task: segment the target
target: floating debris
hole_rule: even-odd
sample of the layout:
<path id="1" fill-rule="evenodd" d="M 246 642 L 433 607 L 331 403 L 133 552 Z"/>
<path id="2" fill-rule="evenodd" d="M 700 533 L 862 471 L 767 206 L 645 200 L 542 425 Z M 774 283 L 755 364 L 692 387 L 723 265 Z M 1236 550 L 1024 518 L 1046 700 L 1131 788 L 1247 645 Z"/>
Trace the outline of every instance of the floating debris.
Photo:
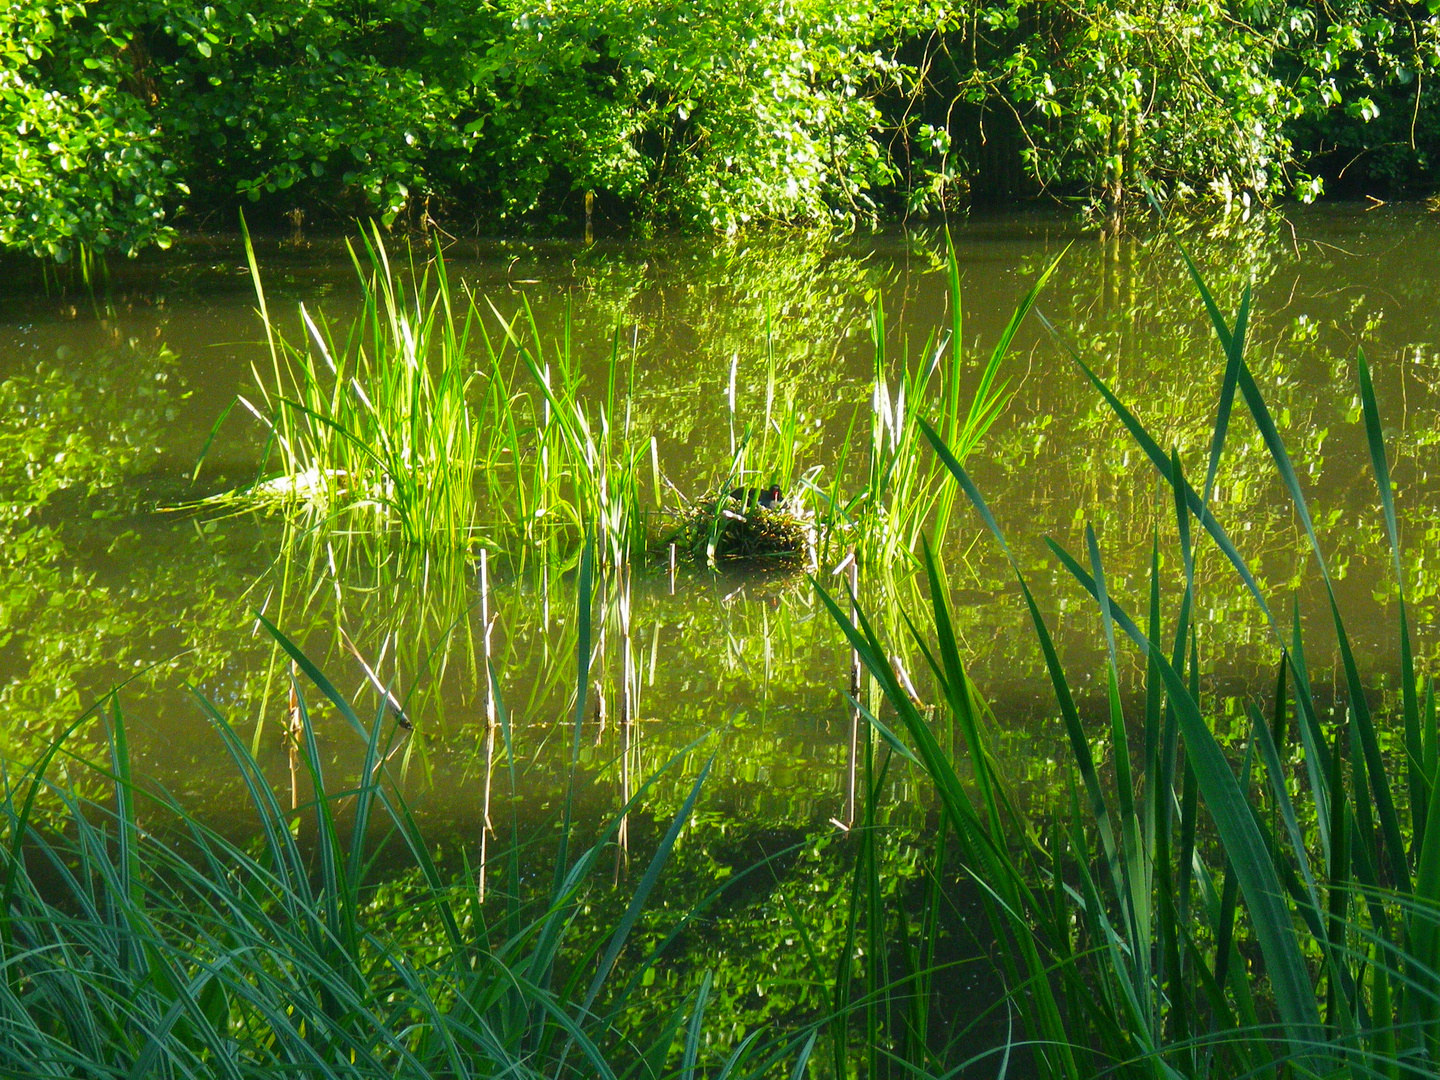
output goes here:
<path id="1" fill-rule="evenodd" d="M 324 506 L 337 496 L 345 493 L 348 476 L 345 470 L 312 467 L 290 475 L 283 474 L 259 481 L 244 491 L 247 496 L 259 502 L 301 502 Z"/>

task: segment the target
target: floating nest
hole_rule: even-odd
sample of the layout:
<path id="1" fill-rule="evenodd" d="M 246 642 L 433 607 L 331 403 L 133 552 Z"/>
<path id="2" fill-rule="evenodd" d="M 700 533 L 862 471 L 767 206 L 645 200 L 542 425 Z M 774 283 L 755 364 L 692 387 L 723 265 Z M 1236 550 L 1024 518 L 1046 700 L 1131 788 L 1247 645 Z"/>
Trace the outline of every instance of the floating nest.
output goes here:
<path id="1" fill-rule="evenodd" d="M 794 498 L 761 504 L 756 498 L 745 499 L 736 493 L 717 493 L 695 503 L 682 512 L 679 528 L 666 543 L 675 545 L 679 554 L 697 561 L 738 561 L 788 566 L 804 565 L 812 561 L 816 537 L 813 515 Z"/>

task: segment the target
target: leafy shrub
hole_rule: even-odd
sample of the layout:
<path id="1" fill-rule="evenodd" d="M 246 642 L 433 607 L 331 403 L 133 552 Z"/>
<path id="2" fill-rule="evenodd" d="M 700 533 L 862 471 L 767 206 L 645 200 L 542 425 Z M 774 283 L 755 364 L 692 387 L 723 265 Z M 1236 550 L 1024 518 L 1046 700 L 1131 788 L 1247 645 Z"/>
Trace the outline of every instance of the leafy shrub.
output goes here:
<path id="1" fill-rule="evenodd" d="M 160 132 L 141 100 L 107 79 L 106 65 L 88 56 L 91 47 L 123 48 L 123 41 L 83 23 L 84 4 L 13 0 L 0 11 L 0 162 L 0 244 L 65 261 L 78 247 L 117 249 L 129 254 L 149 245 L 169 246 L 174 231 L 166 222 L 166 208 L 187 192 L 161 142 Z M 83 61 L 75 64 L 78 35 Z"/>
<path id="2" fill-rule="evenodd" d="M 330 215 L 470 217 L 491 228 L 577 211 L 584 192 L 598 192 L 628 214 L 722 230 L 750 221 L 851 219 L 874 210 L 865 193 L 891 175 L 871 134 L 880 120 L 871 95 L 892 70 L 874 46 L 895 25 L 889 4 L 852 9 L 829 0 L 709 4 L 561 0 L 538 9 L 512 0 L 424 5 L 413 0 L 223 3 L 104 0 L 87 5 L 27 0 L 0 20 L 8 46 L 0 50 L 0 107 L 19 167 L 4 178 L 0 242 L 62 259 L 79 244 L 133 249 L 170 238 L 165 216 L 193 186 L 197 213 L 229 208 L 239 198 Z"/>
<path id="3" fill-rule="evenodd" d="M 1168 190 L 1246 204 L 1287 194 L 1314 199 L 1326 179 L 1402 186 L 1424 181 L 1440 135 L 1433 90 L 1440 61 L 1440 4 L 1374 0 L 1274 3 L 1209 0 L 1003 0 L 947 7 L 910 0 L 597 1 L 593 2 L 280 0 L 15 0 L 0 18 L 0 244 L 63 260 L 81 248 L 133 251 L 169 241 L 184 199 L 195 218 L 230 220 L 237 202 L 260 202 L 273 220 L 367 216 L 460 228 L 552 227 L 600 207 L 609 218 L 731 232 L 753 222 L 850 223 L 875 218 L 887 201 L 919 211 L 998 171 L 1014 173 L 1008 188 L 1088 193 L 1117 209 L 1147 181 Z"/>

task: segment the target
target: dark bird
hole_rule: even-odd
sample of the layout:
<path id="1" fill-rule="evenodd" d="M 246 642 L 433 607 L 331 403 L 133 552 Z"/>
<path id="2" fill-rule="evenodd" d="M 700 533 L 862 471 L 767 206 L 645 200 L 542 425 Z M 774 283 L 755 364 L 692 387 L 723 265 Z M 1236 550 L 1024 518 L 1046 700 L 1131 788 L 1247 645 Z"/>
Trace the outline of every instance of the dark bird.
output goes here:
<path id="1" fill-rule="evenodd" d="M 769 489 L 739 488 L 732 490 L 729 494 L 729 498 L 739 502 L 746 506 L 755 505 L 764 508 L 769 509 L 781 506 L 785 501 L 783 492 L 779 485 L 772 484 Z"/>

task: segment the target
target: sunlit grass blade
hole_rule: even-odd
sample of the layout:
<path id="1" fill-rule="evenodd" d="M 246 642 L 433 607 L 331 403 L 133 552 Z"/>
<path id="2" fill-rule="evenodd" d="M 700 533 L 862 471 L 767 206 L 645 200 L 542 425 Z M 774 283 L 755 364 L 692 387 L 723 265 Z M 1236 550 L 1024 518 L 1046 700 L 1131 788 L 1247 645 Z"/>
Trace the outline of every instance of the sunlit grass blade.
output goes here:
<path id="1" fill-rule="evenodd" d="M 1244 291 L 1233 329 L 1217 326 L 1225 331 L 1225 351 L 1227 360 L 1215 419 L 1202 499 L 1208 505 L 1211 499 L 1228 429 L 1245 341 L 1251 297 L 1248 284 Z"/>

